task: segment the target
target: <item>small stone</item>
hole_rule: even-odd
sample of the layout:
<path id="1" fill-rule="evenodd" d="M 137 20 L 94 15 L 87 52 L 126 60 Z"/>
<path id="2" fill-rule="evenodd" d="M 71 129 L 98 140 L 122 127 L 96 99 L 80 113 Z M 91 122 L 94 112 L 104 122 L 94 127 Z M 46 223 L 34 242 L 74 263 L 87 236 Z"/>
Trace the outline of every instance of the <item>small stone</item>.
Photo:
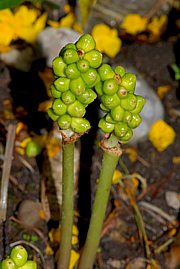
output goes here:
<path id="1" fill-rule="evenodd" d="M 177 193 L 173 191 L 167 191 L 165 194 L 166 201 L 169 207 L 174 208 L 172 209 L 179 210 L 180 208 L 180 200 L 178 196 L 178 193 Z"/>

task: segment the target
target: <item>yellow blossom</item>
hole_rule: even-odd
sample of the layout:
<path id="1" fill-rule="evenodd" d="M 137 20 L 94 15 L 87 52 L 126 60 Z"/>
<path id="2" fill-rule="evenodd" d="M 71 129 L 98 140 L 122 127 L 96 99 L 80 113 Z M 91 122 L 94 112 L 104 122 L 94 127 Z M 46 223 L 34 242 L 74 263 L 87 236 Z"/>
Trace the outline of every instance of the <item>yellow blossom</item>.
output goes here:
<path id="1" fill-rule="evenodd" d="M 94 26 L 91 33 L 96 42 L 96 48 L 100 51 L 104 53 L 108 56 L 112 58 L 116 56 L 120 50 L 121 48 L 122 43 L 120 38 L 118 37 L 118 33 L 117 29 L 113 28 L 110 28 L 108 25 L 104 24 L 98 24 Z"/>
<path id="2" fill-rule="evenodd" d="M 73 250 L 71 250 L 70 262 L 69 269 L 73 269 L 78 260 L 80 256 L 80 254 Z"/>
<path id="3" fill-rule="evenodd" d="M 174 129 L 164 121 L 162 120 L 157 120 L 151 127 L 149 133 L 149 139 L 155 148 L 160 152 L 164 151 L 167 147 L 173 143 L 176 135 Z"/>
<path id="4" fill-rule="evenodd" d="M 116 169 L 113 175 L 112 182 L 112 184 L 118 184 L 122 178 L 123 175 L 122 175 L 121 171 L 117 170 Z"/>
<path id="5" fill-rule="evenodd" d="M 165 97 L 166 93 L 167 93 L 172 89 L 170 85 L 161 85 L 163 86 L 159 86 L 157 89 L 157 93 L 161 100 L 162 99 Z"/>
<path id="6" fill-rule="evenodd" d="M 74 23 L 75 23 L 76 18 L 73 12 L 71 12 L 64 17 L 58 22 L 49 20 L 48 23 L 51 27 L 56 28 L 63 27 L 72 28 Z"/>
<path id="7" fill-rule="evenodd" d="M 127 147 L 129 148 L 125 148 L 125 153 L 128 154 L 129 159 L 133 162 L 137 161 L 138 157 L 137 150 L 133 147 Z"/>
<path id="8" fill-rule="evenodd" d="M 120 26 L 122 28 L 128 33 L 134 35 L 135 35 L 146 30 L 146 28 L 148 20 L 146 17 L 143 17 L 138 14 L 128 14 L 124 19 Z"/>
<path id="9" fill-rule="evenodd" d="M 155 16 L 152 18 L 151 22 L 147 25 L 147 29 L 155 36 L 159 36 L 162 32 L 162 31 L 166 25 L 167 23 L 167 21 L 168 19 L 166 15 L 163 15 L 159 17 Z"/>

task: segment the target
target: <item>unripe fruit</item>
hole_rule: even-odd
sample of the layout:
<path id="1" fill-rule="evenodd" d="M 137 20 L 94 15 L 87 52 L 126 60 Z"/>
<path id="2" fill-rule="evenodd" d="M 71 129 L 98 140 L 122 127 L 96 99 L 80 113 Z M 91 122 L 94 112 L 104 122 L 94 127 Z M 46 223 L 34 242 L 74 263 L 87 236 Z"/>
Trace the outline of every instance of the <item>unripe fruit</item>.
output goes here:
<path id="1" fill-rule="evenodd" d="M 102 81 L 113 78 L 115 75 L 115 74 L 110 65 L 106 64 L 102 64 L 102 65 L 103 66 L 99 67 L 98 72 Z"/>
<path id="2" fill-rule="evenodd" d="M 76 47 L 74 43 L 69 43 L 65 45 L 61 50 L 59 54 L 60 55 L 64 55 L 62 54 L 66 51 L 65 50 L 69 49 L 73 49 L 76 50 Z"/>
<path id="3" fill-rule="evenodd" d="M 56 98 L 60 98 L 61 96 L 61 92 L 56 89 L 54 85 L 51 85 L 51 93 L 52 97 Z"/>
<path id="4" fill-rule="evenodd" d="M 114 124 L 117 122 L 113 120 L 110 114 L 111 113 L 108 113 L 105 118 L 106 122 Z"/>
<path id="5" fill-rule="evenodd" d="M 114 71 L 116 74 L 121 76 L 122 78 L 124 76 L 126 72 L 124 68 L 122 66 L 119 66 L 115 67 Z"/>
<path id="6" fill-rule="evenodd" d="M 137 103 L 136 98 L 136 96 L 132 94 L 129 94 L 125 97 L 127 98 L 121 99 L 120 103 L 123 109 L 124 108 L 126 110 L 131 111 L 135 108 Z"/>
<path id="7" fill-rule="evenodd" d="M 20 269 L 37 269 L 37 265 L 35 261 L 28 260 L 23 266 L 17 268 Z"/>
<path id="8" fill-rule="evenodd" d="M 84 59 L 87 60 L 92 68 L 97 68 L 101 65 L 102 61 L 102 55 L 99 51 L 95 50 L 92 50 L 90 51 L 86 53 L 85 52 Z"/>
<path id="9" fill-rule="evenodd" d="M 66 113 L 67 106 L 59 99 L 56 99 L 53 103 L 52 107 L 54 111 L 54 113 L 60 116 Z"/>
<path id="10" fill-rule="evenodd" d="M 109 112 L 110 109 L 106 108 L 101 102 L 100 107 L 103 112 Z"/>
<path id="11" fill-rule="evenodd" d="M 66 67 L 66 63 L 64 62 L 62 57 L 60 56 L 58 57 L 56 57 L 52 62 L 52 67 L 55 75 L 58 76 L 65 77 L 64 68 Z"/>
<path id="12" fill-rule="evenodd" d="M 136 114 L 140 113 L 145 103 L 145 99 L 141 96 L 137 95 L 136 98 L 137 103 L 135 109 L 132 110 L 131 113 Z"/>
<path id="13" fill-rule="evenodd" d="M 59 116 L 55 114 L 52 108 L 49 108 L 47 112 L 49 117 L 54 121 L 56 121 L 59 117 Z"/>
<path id="14" fill-rule="evenodd" d="M 69 87 L 73 94 L 74 93 L 75 95 L 79 95 L 82 94 L 85 90 L 85 84 L 82 78 L 80 76 L 79 78 L 71 80 L 69 86 Z"/>
<path id="15" fill-rule="evenodd" d="M 84 59 L 79 59 L 81 60 L 77 61 L 77 64 L 76 62 L 78 70 L 82 73 L 83 73 L 87 72 L 90 66 L 88 61 Z"/>
<path id="16" fill-rule="evenodd" d="M 31 141 L 26 145 L 25 152 L 27 157 L 35 157 L 41 153 L 42 149 L 39 143 L 35 141 Z"/>
<path id="17" fill-rule="evenodd" d="M 76 46 L 78 50 L 82 50 L 83 52 L 87 52 L 92 50 L 95 49 L 96 44 L 92 36 L 88 34 L 83 34 L 85 35 L 82 35 L 76 43 Z"/>
<path id="18" fill-rule="evenodd" d="M 120 104 L 120 100 L 118 96 L 116 95 L 118 94 L 113 94 L 115 95 L 103 95 L 101 98 L 101 100 L 103 104 L 107 109 L 111 109 L 115 107 Z"/>
<path id="19" fill-rule="evenodd" d="M 18 267 L 23 266 L 26 262 L 28 258 L 28 254 L 26 250 L 23 246 L 19 245 L 18 245 L 14 247 L 13 247 L 10 254 L 10 257 Z M 29 146 L 31 142 L 31 146 L 32 146 L 32 142 L 33 142 L 35 146 L 35 141 L 32 141 L 29 143 Z M 38 146 L 40 145 L 38 144 L 37 144 Z M 40 146 L 39 149 L 41 149 Z"/>
<path id="20" fill-rule="evenodd" d="M 122 122 L 118 122 L 120 123 L 115 124 L 114 128 L 114 132 L 117 137 L 120 138 L 124 136 L 125 136 L 125 135 L 129 129 L 126 123 Z"/>
<path id="21" fill-rule="evenodd" d="M 97 74 L 98 75 L 96 70 L 92 68 L 89 68 L 87 72 L 81 74 L 82 77 L 85 83 L 90 87 L 93 85 L 97 78 Z"/>
<path id="22" fill-rule="evenodd" d="M 121 97 L 121 99 L 126 97 L 128 92 L 127 91 L 123 86 L 119 86 L 119 88 L 117 92 L 117 93 L 119 97 L 120 99 Z"/>
<path id="23" fill-rule="evenodd" d="M 133 113 L 132 118 L 130 122 L 128 122 L 128 126 L 133 129 L 137 127 L 138 127 L 142 120 L 140 116 L 138 114 L 134 114 Z"/>
<path id="24" fill-rule="evenodd" d="M 61 98 L 64 104 L 68 105 L 73 103 L 74 101 L 75 103 L 76 98 L 74 94 L 69 90 L 67 91 L 63 93 L 62 92 L 62 97 Z"/>
<path id="25" fill-rule="evenodd" d="M 130 73 L 126 73 L 122 78 L 121 86 L 124 86 L 127 90 L 129 92 L 133 93 L 135 89 L 136 83 L 136 76 L 134 74 Z"/>
<path id="26" fill-rule="evenodd" d="M 13 260 L 11 258 L 7 258 L 3 260 L 2 260 L 1 264 L 1 268 L 4 269 L 17 269 L 17 267 Z"/>
<path id="27" fill-rule="evenodd" d="M 67 110 L 68 114 L 72 116 L 73 117 L 82 117 L 84 116 L 86 111 L 84 106 L 78 101 L 76 100 L 75 102 L 69 105 L 68 104 Z"/>
<path id="28" fill-rule="evenodd" d="M 114 124 L 110 123 L 109 123 L 103 118 L 101 118 L 99 122 L 98 127 L 101 128 L 104 133 L 111 133 L 114 129 Z"/>
<path id="29" fill-rule="evenodd" d="M 88 131 L 90 128 L 91 127 L 89 121 L 87 119 L 83 118 L 72 117 L 71 123 L 71 127 L 73 131 L 77 133 L 82 134 Z"/>
<path id="30" fill-rule="evenodd" d="M 124 114 L 125 110 L 124 112 L 124 109 L 119 105 L 117 106 L 111 110 L 110 114 L 111 114 L 112 119 L 119 122 L 120 121 L 122 121 Z"/>
<path id="31" fill-rule="evenodd" d="M 61 116 L 60 116 L 57 122 L 60 128 L 60 129 L 65 130 L 69 129 L 71 124 L 71 116 L 67 115 L 69 114 L 65 114 Z"/>
<path id="32" fill-rule="evenodd" d="M 66 49 L 63 53 L 63 56 L 62 56 L 65 63 L 68 64 L 74 63 L 78 61 L 79 59 L 79 58 L 78 54 L 76 50 L 71 48 Z"/>
<path id="33" fill-rule="evenodd" d="M 118 86 L 115 80 L 113 79 L 107 79 L 109 80 L 105 80 L 103 86 L 103 92 L 108 95 L 112 95 L 116 93 L 118 89 Z"/>
<path id="34" fill-rule="evenodd" d="M 132 113 L 128 111 L 125 111 L 123 117 L 123 121 L 127 123 L 131 121 L 132 117 Z"/>
<path id="35" fill-rule="evenodd" d="M 103 89 L 102 91 L 103 87 L 103 83 L 104 82 L 100 81 L 96 83 L 95 88 L 96 91 L 99 96 L 103 95 Z"/>
<path id="36" fill-rule="evenodd" d="M 80 73 L 78 69 L 77 68 L 76 64 L 74 63 L 67 65 L 64 70 L 65 74 L 67 77 L 67 78 L 71 79 L 75 79 L 79 77 L 80 75 Z"/>
<path id="37" fill-rule="evenodd" d="M 54 81 L 54 85 L 57 90 L 61 92 L 64 92 L 68 90 L 69 88 L 70 80 L 67 78 L 61 77 L 59 78 Z"/>
<path id="38" fill-rule="evenodd" d="M 94 91 L 90 89 L 86 89 L 81 95 L 77 96 L 77 100 L 81 102 L 83 105 L 87 105 L 94 101 L 94 100 L 97 96 L 95 92 Z"/>
<path id="39" fill-rule="evenodd" d="M 124 144 L 128 142 L 131 138 L 133 135 L 133 133 L 131 129 L 129 128 L 125 135 L 124 136 L 120 138 L 120 142 Z"/>

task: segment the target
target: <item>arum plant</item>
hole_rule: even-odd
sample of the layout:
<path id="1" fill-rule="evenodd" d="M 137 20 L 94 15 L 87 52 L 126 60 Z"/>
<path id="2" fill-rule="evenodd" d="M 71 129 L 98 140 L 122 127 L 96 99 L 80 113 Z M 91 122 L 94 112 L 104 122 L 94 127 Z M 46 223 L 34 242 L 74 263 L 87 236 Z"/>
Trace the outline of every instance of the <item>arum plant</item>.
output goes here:
<path id="1" fill-rule="evenodd" d="M 95 40 L 89 35 L 84 33 L 75 44 L 69 43 L 60 51 L 59 55 L 53 60 L 52 65 L 55 77 L 51 90 L 53 101 L 52 107 L 48 111 L 49 117 L 58 124 L 62 136 L 63 152 L 63 195 L 61 221 L 61 238 L 58 265 L 58 269 L 68 269 L 69 267 L 71 248 L 72 229 L 73 223 L 73 206 L 74 166 L 74 144 L 80 136 L 87 132 L 90 128 L 90 124 L 88 120 L 84 118 L 86 112 L 86 108 L 97 96 L 93 89 L 96 83 L 101 79 L 96 69 L 102 64 L 102 54 L 95 49 Z"/>

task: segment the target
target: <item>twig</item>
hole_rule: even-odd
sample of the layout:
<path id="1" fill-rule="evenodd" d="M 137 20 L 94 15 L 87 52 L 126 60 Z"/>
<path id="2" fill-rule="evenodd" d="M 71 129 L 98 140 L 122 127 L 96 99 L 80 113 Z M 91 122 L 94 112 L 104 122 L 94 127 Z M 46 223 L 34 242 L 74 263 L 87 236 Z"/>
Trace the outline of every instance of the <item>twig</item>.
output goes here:
<path id="1" fill-rule="evenodd" d="M 169 238 L 168 240 L 155 249 L 155 253 L 158 253 L 159 254 L 163 251 L 172 243 L 174 243 L 172 242 L 176 239 L 172 238 Z"/>
<path id="2" fill-rule="evenodd" d="M 1 186 L 0 205 L 0 221 L 4 221 L 6 220 L 7 206 L 8 188 L 9 180 L 10 176 L 10 172 L 12 163 L 12 158 L 14 145 L 16 130 L 16 123 L 14 122 L 12 122 L 8 124 L 7 139 L 5 152 L 5 156 L 3 166 L 2 175 Z"/>
<path id="3" fill-rule="evenodd" d="M 30 164 L 30 163 L 26 161 L 23 157 L 19 155 L 19 159 L 25 167 L 29 169 L 33 174 L 35 170 L 34 169 Z"/>

